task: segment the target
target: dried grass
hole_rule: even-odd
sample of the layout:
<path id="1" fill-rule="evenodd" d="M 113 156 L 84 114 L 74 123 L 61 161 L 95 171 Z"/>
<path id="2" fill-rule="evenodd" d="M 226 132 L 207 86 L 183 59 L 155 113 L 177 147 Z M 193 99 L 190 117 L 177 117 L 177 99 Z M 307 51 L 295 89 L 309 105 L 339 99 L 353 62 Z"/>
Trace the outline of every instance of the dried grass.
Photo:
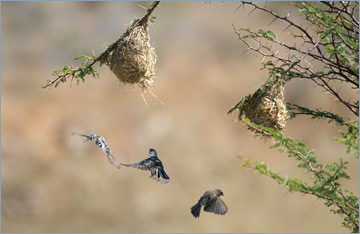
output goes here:
<path id="1" fill-rule="evenodd" d="M 242 108 L 242 110 L 246 117 L 250 119 L 253 123 L 267 127 L 270 127 L 275 129 L 282 130 L 285 128 L 288 117 L 287 112 L 283 85 L 281 79 L 277 79 L 273 82 L 267 83 L 261 88 L 251 95 L 248 96 L 244 101 Z"/>
<path id="2" fill-rule="evenodd" d="M 155 49 L 151 46 L 149 33 L 148 20 L 144 24 L 136 24 L 130 29 L 129 33 L 118 42 L 108 60 L 108 64 L 111 70 L 123 84 L 137 84 L 144 92 L 153 86 L 155 75 L 156 54 Z"/>

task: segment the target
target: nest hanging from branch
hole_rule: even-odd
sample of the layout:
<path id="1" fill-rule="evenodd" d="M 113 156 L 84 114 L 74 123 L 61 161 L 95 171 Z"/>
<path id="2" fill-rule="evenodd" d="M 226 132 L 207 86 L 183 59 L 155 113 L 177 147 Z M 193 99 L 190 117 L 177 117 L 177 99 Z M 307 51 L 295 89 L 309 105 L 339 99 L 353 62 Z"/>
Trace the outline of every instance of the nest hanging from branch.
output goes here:
<path id="1" fill-rule="evenodd" d="M 232 108 L 229 112 L 231 112 L 237 108 L 239 111 L 239 119 L 244 114 L 246 118 L 250 119 L 250 121 L 258 125 L 260 125 L 273 128 L 273 129 L 282 130 L 285 128 L 288 117 L 285 100 L 284 93 L 283 80 L 279 74 L 272 77 L 267 80 L 263 86 L 262 86 L 252 94 L 245 96 L 237 105 Z"/>
<path id="2" fill-rule="evenodd" d="M 149 17 L 144 20 L 138 20 L 133 24 L 115 46 L 114 49 L 107 59 L 107 63 L 111 70 L 122 83 L 127 84 L 137 84 L 144 92 L 153 86 L 155 75 L 156 53 L 154 47 L 151 46 L 149 32 Z"/>
<path id="3" fill-rule="evenodd" d="M 160 3 L 160 1 L 154 1 L 147 10 L 145 16 L 140 19 L 134 20 L 123 35 L 117 41 L 113 43 L 103 52 L 98 56 L 91 56 L 81 55 L 76 57 L 75 60 L 80 59 L 85 59 L 80 67 L 64 66 L 59 70 L 54 70 L 53 75 L 58 77 L 52 81 L 48 80 L 46 85 L 42 85 L 42 88 L 50 87 L 54 85 L 56 87 L 61 83 L 63 83 L 70 79 L 76 79 L 76 82 L 85 81 L 85 76 L 90 74 L 95 77 L 99 77 L 99 74 L 93 67 L 95 63 L 99 62 L 100 66 L 104 64 L 108 65 L 117 77 L 122 83 L 137 84 L 141 87 L 144 93 L 153 86 L 155 74 L 156 55 L 155 50 L 150 44 L 149 27 L 149 23 L 154 21 L 155 17 L 151 17 L 151 15 L 154 10 Z M 150 90 L 148 91 L 152 94 Z"/>
<path id="4" fill-rule="evenodd" d="M 156 55 L 155 48 L 150 45 L 149 25 L 155 17 L 150 17 L 155 8 L 159 5 L 160 1 L 154 1 L 151 5 L 144 17 L 132 21 L 124 34 L 114 43 L 108 47 L 106 51 L 97 58 L 100 62 L 100 64 L 106 64 L 119 80 L 122 84 L 136 84 L 141 88 L 144 93 L 148 90 L 156 98 L 157 98 L 149 89 L 153 87 L 155 75 L 155 66 L 157 57 Z"/>
<path id="5" fill-rule="evenodd" d="M 264 85 L 261 90 L 256 92 L 248 97 L 244 102 L 243 107 L 243 111 L 246 117 L 250 119 L 253 123 L 267 127 L 270 127 L 278 130 L 282 130 L 286 127 L 287 115 L 286 104 L 284 94 L 284 90 L 283 85 L 281 79 L 277 79 L 274 83 L 269 83 Z"/>

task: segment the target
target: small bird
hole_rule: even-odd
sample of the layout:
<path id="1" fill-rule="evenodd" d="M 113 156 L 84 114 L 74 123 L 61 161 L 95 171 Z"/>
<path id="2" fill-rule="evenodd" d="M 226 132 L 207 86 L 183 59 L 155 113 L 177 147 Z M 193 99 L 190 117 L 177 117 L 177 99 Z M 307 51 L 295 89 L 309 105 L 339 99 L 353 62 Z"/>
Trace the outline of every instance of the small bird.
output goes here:
<path id="1" fill-rule="evenodd" d="M 150 149 L 149 152 L 149 158 L 148 158 L 137 163 L 131 164 L 125 164 L 119 163 L 124 166 L 137 168 L 143 170 L 150 171 L 151 173 L 150 179 L 151 178 L 152 178 L 163 183 L 168 183 L 170 182 L 170 178 L 166 173 L 164 169 L 163 165 L 159 158 L 157 157 L 157 153 L 155 149 Z"/>
<path id="2" fill-rule="evenodd" d="M 197 218 L 200 216 L 201 207 L 204 206 L 204 211 L 209 212 L 211 212 L 220 215 L 225 215 L 228 210 L 227 206 L 226 205 L 222 199 L 219 197 L 224 195 L 222 191 L 220 189 L 217 189 L 213 190 L 207 190 L 195 205 L 191 207 L 191 212 L 194 217 Z"/>

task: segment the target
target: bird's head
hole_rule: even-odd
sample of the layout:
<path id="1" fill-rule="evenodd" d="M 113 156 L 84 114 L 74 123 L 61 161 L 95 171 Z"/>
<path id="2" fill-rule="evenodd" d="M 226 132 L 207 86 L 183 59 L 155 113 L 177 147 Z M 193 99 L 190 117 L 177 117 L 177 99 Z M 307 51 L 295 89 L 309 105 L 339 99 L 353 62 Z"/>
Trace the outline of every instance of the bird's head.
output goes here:
<path id="1" fill-rule="evenodd" d="M 150 148 L 149 151 L 149 157 L 152 157 L 157 156 L 157 153 L 155 149 Z"/>
<path id="2" fill-rule="evenodd" d="M 216 189 L 215 192 L 217 195 L 218 196 L 223 196 L 224 195 L 222 191 L 220 189 Z"/>

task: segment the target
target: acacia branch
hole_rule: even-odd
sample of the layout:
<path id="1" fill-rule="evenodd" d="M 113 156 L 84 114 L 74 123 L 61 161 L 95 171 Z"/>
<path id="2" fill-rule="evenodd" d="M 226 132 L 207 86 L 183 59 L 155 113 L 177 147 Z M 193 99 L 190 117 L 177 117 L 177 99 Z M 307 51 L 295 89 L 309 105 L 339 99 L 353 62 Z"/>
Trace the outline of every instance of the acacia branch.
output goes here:
<path id="1" fill-rule="evenodd" d="M 350 205 L 347 198 L 339 187 L 334 183 L 334 179 L 337 180 L 337 176 L 330 176 L 326 179 L 323 174 L 325 173 L 322 168 L 324 167 L 319 164 L 315 163 L 320 170 L 320 171 L 313 166 L 311 162 L 307 159 L 305 155 L 295 148 L 288 148 L 289 152 L 296 156 L 299 161 L 305 162 L 308 167 L 308 170 L 312 172 L 316 177 L 323 181 L 324 185 L 329 184 L 334 192 L 341 196 L 344 202 L 340 202 L 333 197 L 329 195 L 320 193 L 310 187 L 306 187 L 305 188 L 303 184 L 301 188 L 296 190 L 300 192 L 306 194 L 310 194 L 323 199 L 332 204 L 338 207 L 342 212 L 344 214 L 349 217 L 353 225 L 358 228 L 358 224 L 353 220 L 350 210 L 358 214 L 358 208 Z M 267 137 L 274 142 L 280 143 L 279 137 L 280 139 L 283 136 L 278 136 L 274 133 L 269 132 L 266 130 L 258 127 L 254 125 L 247 121 L 240 119 L 240 121 L 246 124 L 248 128 L 256 132 L 257 133 Z M 267 167 L 267 174 L 269 175 L 279 183 L 284 185 L 284 178 L 279 179 L 279 176 L 274 176 L 274 173 L 269 173 L 269 169 Z M 255 166 L 254 166 L 245 160 L 239 155 L 237 156 L 246 162 L 246 166 L 256 170 L 260 170 Z M 284 145 L 287 147 L 287 144 Z"/>
<path id="2" fill-rule="evenodd" d="M 66 81 L 66 79 L 70 78 L 74 79 L 75 78 L 79 78 L 83 80 L 86 75 L 91 74 L 94 76 L 98 76 L 98 73 L 92 67 L 96 64 L 94 63 L 100 62 L 100 66 L 101 65 L 115 48 L 118 43 L 124 38 L 129 35 L 130 31 L 131 30 L 127 30 L 120 38 L 113 43 L 102 53 L 97 57 L 92 57 L 92 61 L 89 63 L 84 64 L 80 67 L 71 69 L 68 71 L 63 72 L 59 71 L 55 73 L 57 76 L 54 80 L 50 81 L 47 82 L 47 84 L 42 86 L 43 90 L 44 89 L 48 87 L 52 87 L 55 83 L 55 87 L 58 82 L 62 81 Z M 147 9 L 147 13 L 140 20 L 136 20 L 136 24 L 142 24 L 142 25 L 148 22 L 149 18 L 153 12 L 155 8 L 159 5 L 160 1 L 156 1 Z"/>
<path id="3" fill-rule="evenodd" d="M 249 29 L 241 29 L 237 31 L 233 23 L 232 26 L 237 37 L 248 47 L 248 50 L 252 50 L 258 53 L 264 58 L 269 58 L 274 59 L 273 64 L 274 67 L 279 62 L 286 64 L 291 64 L 290 52 L 287 58 L 280 56 L 273 46 L 269 46 L 270 43 L 274 44 L 293 52 L 297 53 L 302 57 L 296 58 L 308 64 L 299 63 L 293 68 L 298 78 L 309 79 L 313 81 L 317 85 L 323 88 L 328 92 L 333 95 L 354 114 L 358 117 L 358 104 L 343 99 L 340 95 L 339 91 L 334 90 L 330 82 L 333 81 L 343 81 L 351 83 L 355 88 L 359 88 L 358 74 L 356 74 L 356 69 L 346 63 L 348 58 L 339 57 L 337 53 L 331 57 L 324 54 L 321 48 L 328 46 L 333 48 L 337 48 L 340 42 L 350 49 L 351 45 L 347 42 L 340 32 L 333 30 L 334 34 L 330 34 L 332 39 L 327 44 L 323 43 L 323 37 L 318 33 L 317 39 L 311 36 L 307 29 L 293 22 L 289 19 L 289 15 L 285 16 L 281 16 L 266 8 L 257 5 L 251 2 L 242 1 L 242 5 L 250 5 L 255 8 L 251 12 L 257 9 L 265 12 L 275 17 L 271 22 L 277 19 L 287 22 L 289 25 L 286 29 L 292 26 L 301 32 L 300 34 L 290 33 L 294 38 L 301 38 L 304 42 L 299 48 L 295 45 L 290 45 L 280 41 L 274 37 L 269 37 L 267 33 L 272 33 L 269 35 L 274 35 L 271 31 L 254 32 Z M 314 60 L 324 64 L 324 69 L 320 72 L 313 71 L 311 64 Z M 254 47 L 247 41 L 251 39 L 258 45 Z M 319 15 L 314 12 L 314 17 L 326 21 Z M 243 36 L 240 34 L 240 30 L 246 31 L 247 35 Z M 305 59 L 308 55 L 313 60 L 309 62 Z M 305 44 L 310 44 L 310 47 L 302 49 Z M 303 8 L 309 10 L 306 5 L 300 3 Z M 353 55 L 354 60 L 358 54 L 356 51 Z M 316 24 L 312 19 L 308 19 L 311 23 Z M 348 5 L 343 6 L 348 8 Z"/>

